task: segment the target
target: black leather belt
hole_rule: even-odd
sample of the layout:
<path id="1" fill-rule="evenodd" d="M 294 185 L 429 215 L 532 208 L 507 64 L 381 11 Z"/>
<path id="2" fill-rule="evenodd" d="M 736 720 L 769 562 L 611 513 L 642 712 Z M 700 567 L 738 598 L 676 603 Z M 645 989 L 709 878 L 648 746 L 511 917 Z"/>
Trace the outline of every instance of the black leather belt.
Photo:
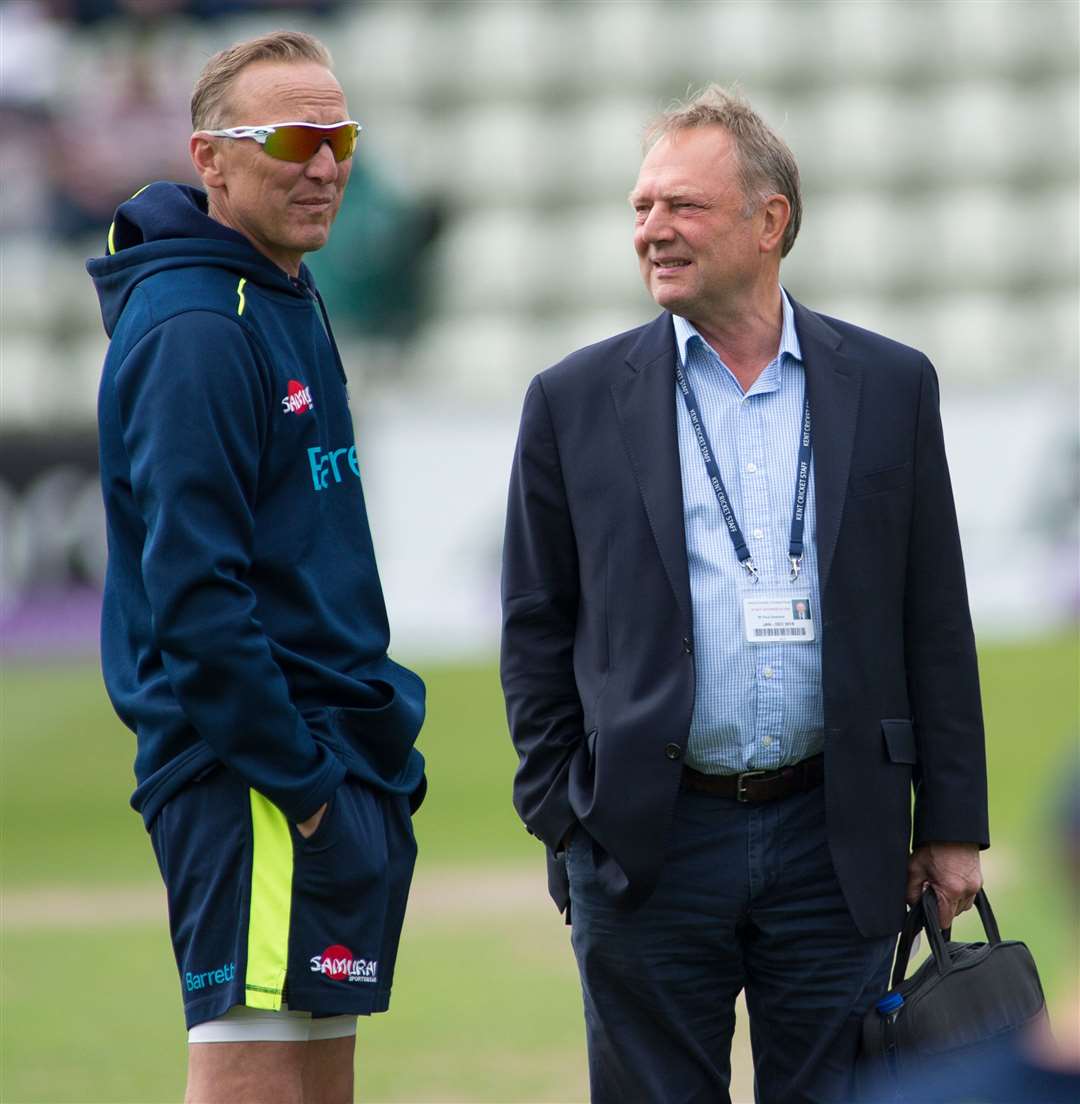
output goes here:
<path id="1" fill-rule="evenodd" d="M 734 774 L 706 774 L 684 765 L 681 781 L 683 788 L 744 803 L 760 803 L 773 801 L 798 793 L 806 792 L 820 786 L 824 779 L 824 754 L 819 754 L 792 765 L 775 770 L 755 770 Z"/>

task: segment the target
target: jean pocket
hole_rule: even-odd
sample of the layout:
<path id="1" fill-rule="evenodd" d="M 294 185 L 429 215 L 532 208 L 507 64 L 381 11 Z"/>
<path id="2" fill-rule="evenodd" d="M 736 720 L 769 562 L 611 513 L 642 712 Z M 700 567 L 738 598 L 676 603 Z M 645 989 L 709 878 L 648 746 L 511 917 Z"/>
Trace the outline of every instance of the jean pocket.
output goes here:
<path id="1" fill-rule="evenodd" d="M 572 870 L 577 877 L 591 877 L 594 866 L 593 843 L 592 838 L 582 825 L 576 824 L 572 831 L 564 853 L 568 875 Z"/>

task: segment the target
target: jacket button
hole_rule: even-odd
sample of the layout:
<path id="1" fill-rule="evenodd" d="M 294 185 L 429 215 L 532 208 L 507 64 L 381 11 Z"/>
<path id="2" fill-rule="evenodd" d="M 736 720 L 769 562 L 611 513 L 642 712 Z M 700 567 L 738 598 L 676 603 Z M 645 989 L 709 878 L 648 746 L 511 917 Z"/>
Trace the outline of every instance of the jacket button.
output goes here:
<path id="1" fill-rule="evenodd" d="M 670 743 L 666 745 L 665 752 L 666 757 L 671 760 L 678 760 L 682 754 L 682 750 L 681 746 L 675 743 Z"/>
<path id="2" fill-rule="evenodd" d="M 682 641 L 683 649 L 684 653 L 688 655 L 693 653 L 693 648 L 691 640 L 688 638 L 684 637 Z"/>

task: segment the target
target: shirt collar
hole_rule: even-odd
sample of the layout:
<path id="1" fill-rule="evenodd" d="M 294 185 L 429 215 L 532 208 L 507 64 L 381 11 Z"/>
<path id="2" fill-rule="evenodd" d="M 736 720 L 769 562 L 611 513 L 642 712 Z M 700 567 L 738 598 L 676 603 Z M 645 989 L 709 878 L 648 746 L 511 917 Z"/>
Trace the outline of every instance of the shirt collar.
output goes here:
<path id="1" fill-rule="evenodd" d="M 782 328 L 779 348 L 773 363 L 780 363 L 785 353 L 801 363 L 801 348 L 796 331 L 793 308 L 785 290 L 781 286 L 782 316 Z M 673 319 L 678 353 L 682 364 L 686 365 L 687 349 L 690 340 L 696 337 L 707 349 L 712 349 L 691 322 L 680 316 L 674 314 Z"/>

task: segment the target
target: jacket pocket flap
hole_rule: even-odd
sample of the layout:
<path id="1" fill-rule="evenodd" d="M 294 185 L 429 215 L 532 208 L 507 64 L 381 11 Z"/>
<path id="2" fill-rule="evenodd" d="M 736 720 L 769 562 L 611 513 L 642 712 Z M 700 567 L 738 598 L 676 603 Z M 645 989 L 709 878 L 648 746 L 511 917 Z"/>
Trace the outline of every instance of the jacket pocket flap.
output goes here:
<path id="1" fill-rule="evenodd" d="M 891 762 L 914 765 L 917 761 L 917 753 L 912 721 L 908 719 L 882 719 L 881 724 L 888 755 Z"/>
<path id="2" fill-rule="evenodd" d="M 912 467 L 909 461 L 899 465 L 874 471 L 853 474 L 850 481 L 850 492 L 853 497 L 857 497 L 890 491 L 909 486 L 912 480 Z"/>

